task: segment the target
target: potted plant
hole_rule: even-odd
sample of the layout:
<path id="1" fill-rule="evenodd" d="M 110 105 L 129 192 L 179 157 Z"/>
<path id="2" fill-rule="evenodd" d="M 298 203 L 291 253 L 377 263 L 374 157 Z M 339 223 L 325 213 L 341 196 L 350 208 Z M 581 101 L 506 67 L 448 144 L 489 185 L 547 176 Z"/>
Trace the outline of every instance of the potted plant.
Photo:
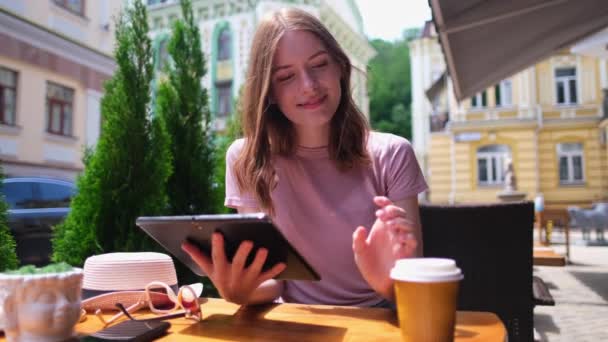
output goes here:
<path id="1" fill-rule="evenodd" d="M 82 269 L 73 267 L 65 263 L 58 263 L 39 268 L 29 265 L 16 270 L 0 273 L 0 329 L 4 329 L 8 342 L 34 341 L 41 342 L 66 340 L 72 336 L 74 327 L 80 318 L 81 306 Z"/>

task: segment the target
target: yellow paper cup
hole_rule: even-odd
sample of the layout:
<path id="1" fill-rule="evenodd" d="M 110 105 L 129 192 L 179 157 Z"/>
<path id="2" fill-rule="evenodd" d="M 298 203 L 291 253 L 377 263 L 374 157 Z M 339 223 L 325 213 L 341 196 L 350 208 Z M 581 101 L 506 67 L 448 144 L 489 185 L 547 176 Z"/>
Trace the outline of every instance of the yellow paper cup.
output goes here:
<path id="1" fill-rule="evenodd" d="M 391 277 L 394 281 L 397 309 L 402 336 L 404 342 L 434 342 L 453 341 L 459 282 L 463 277 L 461 271 L 452 259 L 428 258 L 399 259 L 391 271 Z"/>

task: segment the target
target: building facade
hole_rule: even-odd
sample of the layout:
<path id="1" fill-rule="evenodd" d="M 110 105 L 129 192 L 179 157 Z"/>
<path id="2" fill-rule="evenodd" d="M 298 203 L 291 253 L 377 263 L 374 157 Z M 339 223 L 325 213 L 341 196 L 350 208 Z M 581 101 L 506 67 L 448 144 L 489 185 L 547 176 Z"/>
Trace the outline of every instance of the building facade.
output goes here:
<path id="1" fill-rule="evenodd" d="M 441 51 L 432 24 L 428 23 L 421 37 L 410 44 L 412 64 L 413 99 L 414 143 L 424 163 L 425 173 L 430 186 L 428 201 L 441 203 L 490 202 L 497 201 L 497 193 L 503 190 L 506 162 L 510 158 L 514 167 L 518 190 L 527 194 L 527 199 L 533 199 L 538 195 L 543 195 L 546 207 L 563 208 L 570 205 L 588 206 L 595 202 L 608 200 L 608 161 L 603 90 L 608 88 L 607 58 L 578 54 L 565 49 L 460 103 L 455 100 L 449 78 L 444 74 L 445 68 Z"/>
<path id="2" fill-rule="evenodd" d="M 193 14 L 199 25 L 202 47 L 207 64 L 207 73 L 203 80 L 204 86 L 209 91 L 210 107 L 216 129 L 220 130 L 224 128 L 225 120 L 233 111 L 234 100 L 238 97 L 239 90 L 244 83 L 248 62 L 251 41 L 260 18 L 272 11 L 292 6 L 305 10 L 319 18 L 329 29 L 349 56 L 355 69 L 351 78 L 353 96 L 357 104 L 367 116 L 369 112 L 369 101 L 367 89 L 366 72 L 368 61 L 376 54 L 364 35 L 362 18 L 353 0 L 310 0 L 272 1 L 260 0 L 256 1 L 238 0 L 233 1 L 211 0 L 193 0 Z M 154 42 L 157 69 L 162 68 L 167 56 L 166 45 L 170 35 L 171 21 L 181 17 L 181 9 L 177 0 L 148 0 L 150 26 Z"/>
<path id="3" fill-rule="evenodd" d="M 111 55 L 114 41 L 114 24 L 112 17 L 120 8 L 123 0 L 0 0 L 0 157 L 5 173 L 9 176 L 44 176 L 73 180 L 83 167 L 82 157 L 85 147 L 96 143 L 100 129 L 100 102 L 103 82 L 111 76 L 116 67 Z"/>

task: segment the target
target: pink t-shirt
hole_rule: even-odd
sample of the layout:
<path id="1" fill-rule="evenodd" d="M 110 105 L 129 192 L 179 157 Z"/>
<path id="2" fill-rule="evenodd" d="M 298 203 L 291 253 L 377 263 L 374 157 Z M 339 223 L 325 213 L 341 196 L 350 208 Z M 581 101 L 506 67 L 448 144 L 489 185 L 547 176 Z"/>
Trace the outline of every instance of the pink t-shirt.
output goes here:
<path id="1" fill-rule="evenodd" d="M 276 214 L 272 219 L 285 237 L 321 276 L 322 281 L 286 281 L 282 299 L 287 302 L 340 305 L 372 306 L 384 300 L 366 282 L 356 266 L 352 249 L 352 235 L 357 226 L 362 225 L 369 229 L 375 221 L 376 206 L 373 202 L 373 196 L 383 195 L 395 201 L 414 196 L 428 189 L 410 143 L 406 139 L 391 134 L 372 132 L 368 140 L 368 150 L 373 163 L 368 166 L 351 169 L 341 173 L 330 159 L 327 148 L 298 148 L 294 156 L 288 158 L 275 156 L 273 162 L 279 182 L 271 195 Z M 253 194 L 239 192 L 232 166 L 244 143 L 242 138 L 232 144 L 227 152 L 226 187 L 225 205 L 231 207 L 259 207 Z"/>

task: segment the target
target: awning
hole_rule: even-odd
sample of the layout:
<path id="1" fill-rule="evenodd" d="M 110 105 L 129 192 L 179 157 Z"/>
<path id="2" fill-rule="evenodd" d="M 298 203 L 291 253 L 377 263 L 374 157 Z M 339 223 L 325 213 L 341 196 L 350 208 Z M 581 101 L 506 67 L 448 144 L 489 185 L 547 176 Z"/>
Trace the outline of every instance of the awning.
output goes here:
<path id="1" fill-rule="evenodd" d="M 549 56 L 557 50 L 568 47 L 579 40 L 608 26 L 608 0 L 429 0 L 434 20 L 457 99 L 462 100 L 532 65 Z"/>
<path id="2" fill-rule="evenodd" d="M 575 44 L 571 49 L 572 53 L 590 56 L 600 58 L 608 58 L 608 28 L 603 30 L 590 36 Z"/>
<path id="3" fill-rule="evenodd" d="M 434 82 L 429 89 L 427 89 L 425 93 L 426 93 L 427 99 L 432 103 L 437 96 L 445 89 L 446 78 L 447 78 L 446 72 L 443 72 L 440 77 L 436 80 Z"/>

